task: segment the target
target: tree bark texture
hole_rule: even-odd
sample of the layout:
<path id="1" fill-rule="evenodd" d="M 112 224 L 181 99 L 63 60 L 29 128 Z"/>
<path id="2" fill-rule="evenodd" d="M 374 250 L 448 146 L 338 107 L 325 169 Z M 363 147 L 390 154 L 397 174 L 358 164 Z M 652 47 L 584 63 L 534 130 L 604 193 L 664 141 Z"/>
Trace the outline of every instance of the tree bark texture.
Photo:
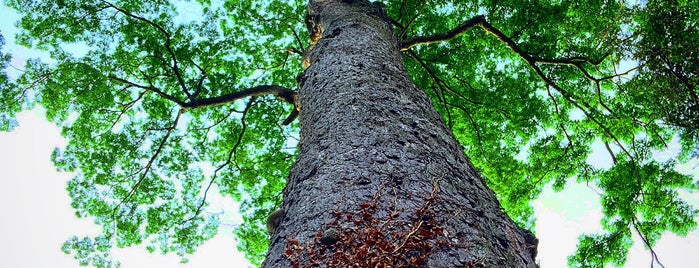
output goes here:
<path id="1" fill-rule="evenodd" d="M 403 65 L 398 41 L 385 17 L 382 5 L 366 1 L 310 0 L 308 15 L 313 46 L 306 53 L 307 69 L 299 76 L 300 134 L 299 154 L 288 179 L 282 206 L 283 213 L 273 234 L 264 267 L 535 267 L 536 239 L 532 234 L 519 228 L 502 210 L 494 195 L 474 168 L 424 92 L 411 82 Z"/>

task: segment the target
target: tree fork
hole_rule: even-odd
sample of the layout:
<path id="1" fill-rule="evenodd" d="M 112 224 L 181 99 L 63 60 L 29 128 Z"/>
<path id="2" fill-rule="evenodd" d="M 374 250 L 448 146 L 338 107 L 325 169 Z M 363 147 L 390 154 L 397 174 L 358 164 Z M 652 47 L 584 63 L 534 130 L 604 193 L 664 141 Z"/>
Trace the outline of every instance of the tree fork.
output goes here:
<path id="1" fill-rule="evenodd" d="M 323 267 L 346 267 L 359 264 L 374 267 L 420 266 L 429 267 L 537 267 L 535 261 L 537 240 L 531 233 L 518 227 L 502 210 L 494 195 L 474 168 L 424 92 L 411 82 L 402 63 L 400 42 L 395 36 L 381 6 L 367 1 L 309 0 L 309 12 L 322 30 L 316 44 L 306 52 L 309 65 L 299 78 L 298 102 L 304 107 L 300 112 L 300 140 L 298 157 L 290 172 L 281 208 L 284 212 L 272 236 L 264 267 L 302 267 L 319 264 Z"/>

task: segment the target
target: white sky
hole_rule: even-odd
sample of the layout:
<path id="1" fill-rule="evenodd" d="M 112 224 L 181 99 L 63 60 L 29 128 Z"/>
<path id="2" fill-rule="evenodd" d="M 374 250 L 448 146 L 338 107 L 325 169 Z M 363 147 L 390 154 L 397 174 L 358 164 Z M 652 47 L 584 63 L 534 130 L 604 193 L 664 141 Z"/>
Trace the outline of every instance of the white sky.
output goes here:
<path id="1" fill-rule="evenodd" d="M 60 251 L 61 244 L 72 235 L 82 236 L 97 234 L 98 228 L 88 220 L 75 218 L 65 186 L 70 174 L 56 172 L 49 159 L 52 149 L 64 143 L 56 127 L 45 121 L 42 110 L 25 111 L 18 115 L 20 126 L 10 133 L 0 133 L 0 210 L 4 215 L 0 225 L 0 267 L 79 267 L 77 262 Z M 574 252 L 578 237 L 582 232 L 593 233 L 599 231 L 601 212 L 596 194 L 584 185 L 571 184 L 562 192 L 545 191 L 535 203 L 537 222 L 537 235 L 540 240 L 538 258 L 542 267 L 566 267 L 566 256 Z M 149 254 L 141 247 L 116 251 L 115 255 L 125 268 L 152 267 L 247 267 L 247 263 L 236 250 L 230 228 L 224 227 L 215 238 L 202 246 L 186 265 L 181 265 L 176 255 Z M 667 233 L 655 248 L 666 267 L 696 267 L 699 261 L 699 232 L 695 231 L 686 238 L 679 238 Z M 13 65 L 18 67 L 27 58 L 27 50 L 13 47 L 13 38 L 8 32 L 16 16 L 0 4 L 0 28 L 7 41 L 5 51 L 16 53 Z M 650 255 L 637 240 L 631 251 L 626 267 L 650 267 Z M 695 193 L 690 198 L 694 206 L 699 206 L 699 194 Z M 699 168 L 692 170 L 688 167 L 685 172 L 690 171 L 699 179 Z M 230 208 L 232 202 L 225 202 L 220 206 Z M 609 161 L 600 156 L 599 161 Z"/>

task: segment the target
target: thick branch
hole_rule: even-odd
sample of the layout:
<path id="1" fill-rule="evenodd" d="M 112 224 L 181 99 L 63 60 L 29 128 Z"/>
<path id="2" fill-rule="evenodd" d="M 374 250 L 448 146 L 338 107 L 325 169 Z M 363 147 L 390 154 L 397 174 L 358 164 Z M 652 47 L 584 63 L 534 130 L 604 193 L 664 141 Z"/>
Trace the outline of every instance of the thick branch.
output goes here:
<path id="1" fill-rule="evenodd" d="M 411 38 L 401 43 L 401 51 L 405 51 L 415 46 L 423 44 L 428 44 L 445 41 L 448 41 L 469 30 L 475 27 L 479 27 L 493 35 L 508 46 L 512 50 L 529 62 L 551 64 L 574 65 L 578 65 L 584 63 L 588 63 L 593 65 L 597 65 L 601 63 L 607 55 L 597 60 L 593 60 L 582 57 L 573 57 L 558 59 L 551 59 L 541 58 L 523 50 L 510 38 L 498 29 L 489 23 L 483 15 L 479 15 L 470 19 L 453 29 L 445 33 L 436 34 L 431 36 L 419 36 Z"/>
<path id="2" fill-rule="evenodd" d="M 265 95 L 274 95 L 281 99 L 286 101 L 291 104 L 294 104 L 293 97 L 295 93 L 294 91 L 284 87 L 273 85 L 262 85 L 215 97 L 207 98 L 188 102 L 184 102 L 173 96 L 168 94 L 153 86 L 148 86 L 135 83 L 119 77 L 109 76 L 110 79 L 133 87 L 149 90 L 154 92 L 162 97 L 171 101 L 186 109 L 201 108 L 211 106 L 216 106 L 235 101 L 247 97 Z"/>
<path id="3" fill-rule="evenodd" d="M 480 26 L 482 23 L 486 22 L 484 15 L 479 15 L 467 21 L 461 25 L 457 27 L 446 33 L 438 34 L 430 36 L 425 37 L 421 36 L 414 37 L 402 42 L 401 47 L 401 51 L 405 51 L 416 45 L 433 43 L 445 41 L 449 40 L 467 31 L 476 26 Z"/>
<path id="4" fill-rule="evenodd" d="M 221 105 L 245 98 L 264 95 L 273 95 L 284 101 L 295 106 L 288 118 L 284 121 L 284 125 L 291 123 L 297 116 L 300 109 L 296 99 L 296 92 L 290 89 L 284 87 L 273 85 L 262 85 L 215 97 L 195 100 L 189 102 L 185 102 L 175 97 L 164 92 L 155 86 L 149 85 L 143 85 L 129 81 L 125 79 L 114 76 L 108 76 L 108 78 L 117 82 L 125 84 L 132 87 L 139 88 L 154 92 L 162 97 L 175 103 L 185 110 Z"/>
<path id="5" fill-rule="evenodd" d="M 216 106 L 232 102 L 243 98 L 264 95 L 273 95 L 293 105 L 295 105 L 294 99 L 295 91 L 289 89 L 284 87 L 273 85 L 261 85 L 258 86 L 231 93 L 215 97 L 207 98 L 184 103 L 181 106 L 186 109 L 203 108 L 203 107 Z"/>

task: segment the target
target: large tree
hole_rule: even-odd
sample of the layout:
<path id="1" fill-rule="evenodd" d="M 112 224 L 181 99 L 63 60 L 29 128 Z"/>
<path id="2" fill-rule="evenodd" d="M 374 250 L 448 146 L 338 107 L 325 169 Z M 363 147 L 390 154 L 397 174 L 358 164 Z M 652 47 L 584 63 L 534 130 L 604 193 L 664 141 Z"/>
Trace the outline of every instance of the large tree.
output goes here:
<path id="1" fill-rule="evenodd" d="M 0 98 L 0 128 L 11 130 L 15 113 L 38 104 L 47 108 L 47 118 L 62 127 L 69 145 L 54 152 L 53 161 L 60 170 L 77 172 L 67 187 L 78 217 L 92 217 L 104 230 L 98 237 L 71 238 L 63 248 L 87 265 L 113 266 L 108 249 L 145 243 L 150 250 L 186 255 L 218 232 L 219 215 L 205 211 L 213 190 L 241 202 L 245 223 L 237 229 L 241 249 L 253 263 L 261 264 L 269 242 L 266 265 L 272 267 L 306 266 L 320 262 L 329 266 L 522 267 L 535 267 L 536 239 L 528 230 L 534 225 L 530 203 L 546 184 L 560 190 L 569 179 L 589 184 L 601 194 L 604 233 L 581 237 L 577 252 L 568 259 L 572 266 L 599 267 L 607 263 L 622 264 L 636 232 L 657 260 L 651 248 L 665 230 L 682 235 L 696 228 L 696 210 L 678 197 L 678 191 L 698 188 L 691 178 L 672 169 L 697 154 L 698 126 L 699 5 L 694 1 L 651 1 L 639 4 L 610 1 L 569 2 L 549 1 L 387 1 L 371 3 L 365 0 L 251 1 L 23 1 L 6 1 L 22 13 L 20 44 L 50 52 L 51 61 L 29 60 L 22 75 L 10 84 L 3 76 Z M 679 157 L 659 164 L 651 153 L 665 149 L 675 136 L 683 144 Z M 594 144 L 606 149 L 612 167 L 601 168 L 587 164 Z M 274 230 L 268 235 L 264 226 L 270 213 Z"/>

